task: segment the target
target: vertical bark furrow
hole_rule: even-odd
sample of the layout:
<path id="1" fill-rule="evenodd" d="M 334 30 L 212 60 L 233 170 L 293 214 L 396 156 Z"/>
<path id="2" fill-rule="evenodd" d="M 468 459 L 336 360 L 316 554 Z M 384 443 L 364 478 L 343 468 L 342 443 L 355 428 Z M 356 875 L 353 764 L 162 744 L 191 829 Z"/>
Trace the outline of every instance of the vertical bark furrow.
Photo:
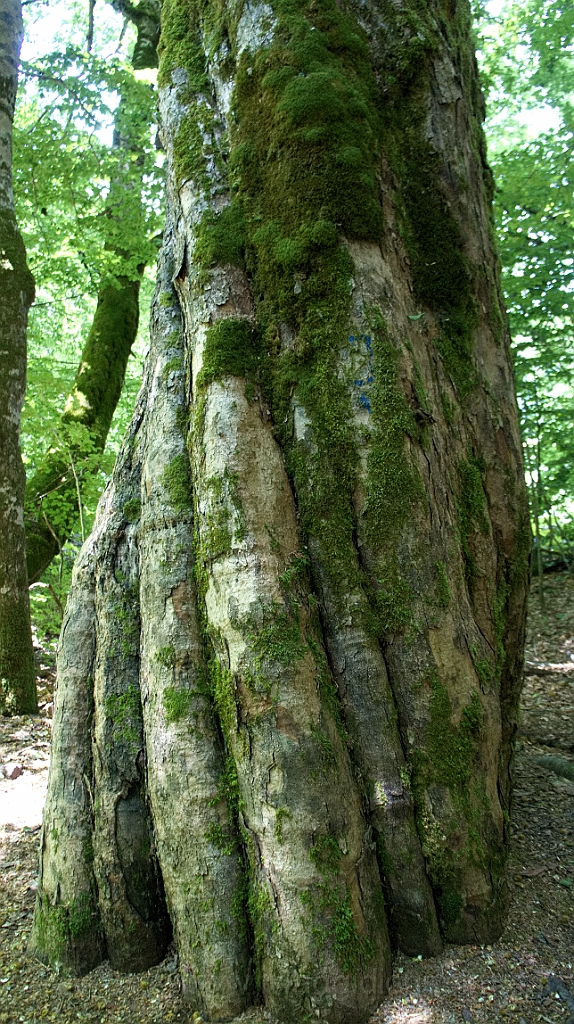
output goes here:
<path id="1" fill-rule="evenodd" d="M 415 822 L 408 767 L 398 727 L 397 712 L 380 648 L 375 638 L 367 633 L 363 625 L 372 614 L 367 598 L 362 591 L 349 588 L 345 609 L 332 590 L 324 570 L 325 558 L 318 542 L 311 538 L 309 546 L 317 589 L 321 600 L 325 638 L 340 696 L 345 725 L 351 739 L 353 761 L 360 773 L 376 838 L 379 863 L 387 898 L 391 936 L 396 946 L 408 955 L 437 955 L 442 947 L 435 907 Z"/>
<path id="2" fill-rule="evenodd" d="M 167 260 L 171 238 L 168 231 L 158 270 L 158 288 L 152 314 L 153 378 L 148 415 L 145 426 L 140 537 L 141 565 L 142 685 L 148 764 L 148 788 L 156 825 L 156 839 L 179 955 L 183 989 L 186 999 L 210 1020 L 228 1019 L 241 1013 L 252 997 L 252 974 L 241 897 L 244 887 L 239 838 L 227 803 L 225 758 L 214 715 L 199 622 L 194 578 L 192 492 L 184 434 L 188 432 L 182 319 Z"/>
<path id="3" fill-rule="evenodd" d="M 122 970 L 143 970 L 163 959 L 171 933 L 153 839 L 152 825 L 145 785 L 146 751 L 143 730 L 140 684 L 140 588 L 136 524 L 125 518 L 137 519 L 141 468 L 134 446 L 130 447 L 109 498 L 106 530 L 98 549 L 95 576 L 96 653 L 94 673 L 95 715 L 93 745 L 95 811 L 94 820 L 94 863 L 100 911 L 109 959 L 114 968 Z"/>
<path id="4" fill-rule="evenodd" d="M 521 651 L 528 547 L 523 484 L 505 323 L 501 316 L 498 278 L 493 268 L 488 180 L 480 122 L 482 112 L 475 63 L 462 42 L 470 18 L 464 4 L 450 17 L 429 8 L 423 19 L 413 17 L 407 5 L 381 24 L 373 8 L 362 10 L 382 79 L 396 78 L 386 91 L 383 132 L 386 230 L 381 239 L 382 260 L 354 251 L 363 264 L 361 305 L 367 309 L 378 290 L 385 326 L 374 333 L 373 344 L 388 364 L 390 341 L 394 348 L 405 441 L 402 465 L 381 491 L 381 471 L 370 479 L 368 454 L 365 493 L 358 501 L 360 553 L 385 607 L 384 649 L 412 779 L 419 828 L 446 936 L 453 941 L 487 941 L 500 931 L 505 907 L 504 886 L 505 806 L 500 804 L 501 778 L 507 795 L 511 727 L 500 719 L 514 719 L 521 674 L 513 651 Z M 411 501 L 408 517 L 398 499 L 397 479 L 406 493 L 412 472 L 424 484 L 424 495 Z M 377 395 L 374 384 L 373 413 L 401 414 L 390 392 Z M 395 579 L 389 579 L 389 523 L 394 531 Z M 371 511 L 378 503 L 383 530 L 378 537 Z M 375 359 L 374 379 L 381 376 L 381 359 Z M 515 633 L 506 618 L 511 608 Z"/>
<path id="5" fill-rule="evenodd" d="M 144 800 L 135 798 L 131 781 L 134 776 L 134 761 L 125 766 L 126 748 L 110 729 L 102 743 L 102 722 L 113 714 L 134 740 L 139 716 L 139 693 L 122 704 L 122 644 L 129 641 L 131 657 L 140 643 L 132 627 L 125 636 L 127 599 L 119 610 L 102 604 L 99 583 L 115 584 L 114 562 L 118 538 L 126 535 L 125 509 L 133 510 L 134 469 L 132 459 L 135 440 L 142 421 L 146 398 L 143 388 L 112 478 L 98 506 L 95 525 L 76 562 L 58 652 L 53 744 L 42 835 L 39 888 L 31 943 L 40 957 L 65 965 L 80 973 L 95 967 L 107 954 L 106 937 L 110 937 L 110 953 L 117 965 L 129 969 L 161 959 L 169 929 L 162 904 L 161 885 L 151 842 L 146 843 L 145 832 L 150 827 Z M 107 643 L 116 629 L 115 693 L 102 693 L 107 683 L 102 671 Z M 136 762 L 136 772 L 141 779 L 142 757 L 131 742 L 127 745 Z M 111 733 L 114 759 L 105 762 L 105 747 Z M 133 951 L 131 930 L 142 943 L 139 952 Z M 124 791 L 117 781 L 123 770 L 128 779 Z M 130 806 L 118 809 L 122 791 Z M 113 917 L 115 909 L 121 912 L 117 923 Z M 94 716 L 95 691 L 99 702 Z"/>

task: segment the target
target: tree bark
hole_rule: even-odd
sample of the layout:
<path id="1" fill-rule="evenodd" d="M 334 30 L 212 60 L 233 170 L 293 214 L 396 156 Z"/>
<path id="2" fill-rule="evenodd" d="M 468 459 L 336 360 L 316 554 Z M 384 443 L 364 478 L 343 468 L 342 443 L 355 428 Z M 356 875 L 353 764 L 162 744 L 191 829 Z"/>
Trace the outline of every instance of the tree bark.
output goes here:
<path id="1" fill-rule="evenodd" d="M 98 836 L 98 815 L 89 818 L 89 793 L 98 785 L 109 808 L 136 783 L 99 736 L 120 734 L 125 693 L 138 724 L 129 763 L 147 766 L 137 783 L 151 839 L 145 878 L 162 878 L 186 995 L 207 1019 L 229 1019 L 254 999 L 286 1022 L 312 1015 L 333 1023 L 366 1021 L 387 990 L 392 944 L 412 955 L 437 953 L 443 941 L 486 943 L 500 935 L 506 910 L 505 870 L 528 573 L 529 529 L 507 334 L 492 239 L 491 188 L 480 125 L 482 111 L 467 4 L 354 2 L 208 4 L 166 0 L 162 9 L 161 118 L 168 163 L 168 218 L 152 321 L 152 344 L 138 410 L 73 583 L 60 655 L 55 730 L 59 736 L 66 693 L 94 692 L 93 726 L 83 711 L 84 760 L 73 770 L 88 835 Z M 51 839 L 56 818 L 75 830 L 81 817 L 66 795 L 70 769 L 61 757 L 51 769 L 34 936 L 40 955 L 55 958 L 49 915 L 67 915 L 65 961 L 88 969 L 101 954 L 90 935 L 72 933 L 69 907 L 79 893 L 104 893 L 123 865 L 86 852 L 71 860 Z M 92 673 L 69 648 L 79 611 L 128 582 L 140 596 L 125 668 Z M 94 665 L 116 646 L 118 596 L 94 614 Z M 130 943 L 113 929 L 106 896 L 96 901 L 104 939 L 119 964 Z M 138 492 L 141 506 L 137 525 L 120 512 Z M 115 857 L 112 810 L 104 844 Z"/>
<path id="2" fill-rule="evenodd" d="M 2 340 L 0 355 L 0 450 L 2 454 L 0 481 L 0 713 L 34 713 L 37 709 L 34 660 L 31 631 L 23 515 L 25 476 L 20 447 L 20 417 L 26 385 L 26 340 L 28 311 L 34 299 L 34 281 L 27 265 L 24 244 L 16 223 L 12 185 L 12 130 L 23 29 L 20 3 L 13 0 L 0 0 L 0 205 L 0 336 Z"/>

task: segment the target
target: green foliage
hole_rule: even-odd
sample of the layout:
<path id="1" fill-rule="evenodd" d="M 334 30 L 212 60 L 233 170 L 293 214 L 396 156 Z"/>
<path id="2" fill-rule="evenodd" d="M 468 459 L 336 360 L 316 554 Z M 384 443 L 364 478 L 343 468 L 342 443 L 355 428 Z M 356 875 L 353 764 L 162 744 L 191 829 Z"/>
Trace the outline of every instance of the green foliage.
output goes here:
<path id="1" fill-rule="evenodd" d="M 58 50 L 37 57 L 43 41 L 42 12 L 36 8 L 27 10 L 29 39 L 37 35 L 34 58 L 23 61 L 14 135 L 14 176 L 17 211 L 37 285 L 37 298 L 29 319 L 29 358 L 27 395 L 22 420 L 22 439 L 29 482 L 35 481 L 28 494 L 29 550 L 32 580 L 53 555 L 61 544 L 79 527 L 84 537 L 91 526 L 96 503 L 113 464 L 139 384 L 143 338 L 137 340 L 135 366 L 129 369 L 122 399 L 110 429 L 138 324 L 138 289 L 143 267 L 154 260 L 161 217 L 162 174 L 149 127 L 155 121 L 155 99 L 152 87 L 136 79 L 120 58 L 109 58 L 110 49 L 126 54 L 113 36 L 122 29 L 110 7 L 97 13 L 93 52 L 87 55 L 78 12 L 63 11 Z M 110 330 L 115 334 L 104 365 L 96 357 L 107 345 L 100 343 Z M 111 296 L 107 311 L 100 305 L 93 323 L 96 294 Z M 143 325 L 152 290 L 150 277 L 145 281 Z M 48 572 L 49 594 L 56 593 L 53 574 Z M 102 457 L 101 449 L 108 434 L 108 453 Z M 83 348 L 83 364 L 75 375 Z M 112 123 L 116 134 L 109 145 Z M 54 615 L 61 614 L 54 599 Z M 133 39 L 130 30 L 123 42 Z"/>
<path id="2" fill-rule="evenodd" d="M 574 75 L 574 20 L 570 5 L 548 0 L 506 0 L 497 18 L 486 14 L 478 24 L 479 57 L 488 100 L 487 130 L 491 163 L 496 181 L 495 212 L 503 274 L 502 281 L 513 339 L 515 370 L 533 522 L 539 542 L 572 558 L 570 530 L 574 489 L 574 449 L 572 419 L 574 392 L 574 338 L 571 295 L 574 279 L 572 179 L 574 151 L 572 142 Z"/>
<path id="3" fill-rule="evenodd" d="M 135 80 L 133 73 L 117 60 L 103 60 L 71 45 L 61 52 L 54 52 L 23 65 L 24 87 L 19 93 L 15 133 L 14 173 L 17 216 L 22 227 L 31 268 L 42 288 L 54 288 L 61 294 L 72 293 L 79 284 L 81 293 L 86 291 L 86 272 L 94 292 L 106 277 L 113 278 L 119 266 L 121 274 L 137 281 L 139 265 L 149 263 L 155 254 L 153 236 L 159 228 L 158 207 L 163 176 L 157 168 L 149 127 L 155 121 L 155 99 L 150 86 Z M 104 94 L 112 100 L 121 93 L 124 105 L 115 116 L 117 134 L 122 138 L 122 146 L 109 147 L 94 134 L 102 120 L 113 121 L 114 109 L 103 101 Z M 110 183 L 121 180 L 129 187 L 110 191 Z M 125 162 L 124 149 L 130 149 L 138 156 Z M 130 260 L 126 268 L 126 253 Z"/>

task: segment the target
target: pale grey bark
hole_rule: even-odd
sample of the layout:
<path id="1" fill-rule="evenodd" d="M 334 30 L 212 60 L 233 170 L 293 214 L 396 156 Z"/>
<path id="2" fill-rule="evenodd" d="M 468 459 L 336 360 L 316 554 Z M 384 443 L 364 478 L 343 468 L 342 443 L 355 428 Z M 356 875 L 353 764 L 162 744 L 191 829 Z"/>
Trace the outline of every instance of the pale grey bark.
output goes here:
<path id="1" fill-rule="evenodd" d="M 37 708 L 26 564 L 23 512 L 25 477 L 20 448 L 20 417 L 26 385 L 26 338 L 28 310 L 34 298 L 34 281 L 27 266 L 25 248 L 16 223 L 12 182 L 12 131 L 20 52 L 23 34 L 20 0 L 3 0 L 0 4 L 0 343 L 0 449 L 2 456 L 0 471 L 0 712 L 33 713 Z"/>

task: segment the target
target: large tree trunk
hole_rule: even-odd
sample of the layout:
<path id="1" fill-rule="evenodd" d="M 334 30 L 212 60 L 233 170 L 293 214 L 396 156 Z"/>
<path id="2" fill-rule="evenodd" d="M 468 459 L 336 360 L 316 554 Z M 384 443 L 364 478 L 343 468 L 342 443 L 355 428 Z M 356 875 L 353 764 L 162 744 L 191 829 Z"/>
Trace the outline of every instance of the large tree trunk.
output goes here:
<path id="1" fill-rule="evenodd" d="M 18 69 L 23 30 L 20 0 L 1 0 L 0 7 L 0 391 L 0 712 L 32 713 L 37 710 L 34 658 L 32 644 L 23 516 L 25 476 L 20 447 L 20 417 L 26 385 L 26 351 L 28 311 L 34 298 L 34 282 L 27 265 L 24 244 L 16 223 L 12 185 L 12 128 L 17 87 Z"/>
<path id="2" fill-rule="evenodd" d="M 165 0 L 160 73 L 163 134 L 168 156 L 168 214 L 144 385 L 128 439 L 75 573 L 62 635 L 54 728 L 55 746 L 42 839 L 42 871 L 33 936 L 39 954 L 88 970 L 108 951 L 115 965 L 133 967 L 132 929 L 139 929 L 141 963 L 160 957 L 172 921 L 187 998 L 209 1019 L 229 1019 L 254 999 L 287 1022 L 312 1014 L 333 1023 L 365 1021 L 387 990 L 392 944 L 413 955 L 437 953 L 443 941 L 489 942 L 501 934 L 506 906 L 505 866 L 511 793 L 511 758 L 521 666 L 529 536 L 508 342 L 491 239 L 490 183 L 480 126 L 482 110 L 466 3 L 382 2 L 191 3 Z"/>

